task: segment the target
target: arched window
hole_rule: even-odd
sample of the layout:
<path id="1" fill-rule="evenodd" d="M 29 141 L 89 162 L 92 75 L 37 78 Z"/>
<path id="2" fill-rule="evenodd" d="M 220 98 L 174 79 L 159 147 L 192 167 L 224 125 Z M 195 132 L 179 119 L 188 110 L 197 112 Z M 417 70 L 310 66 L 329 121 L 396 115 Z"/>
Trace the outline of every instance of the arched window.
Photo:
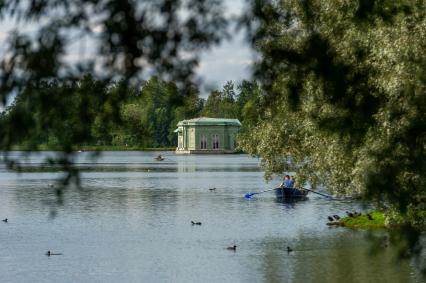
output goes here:
<path id="1" fill-rule="evenodd" d="M 212 134 L 212 140 L 213 144 L 212 145 L 213 149 L 219 149 L 219 136 L 218 134 L 214 134 L 213 136 Z"/>
<path id="2" fill-rule="evenodd" d="M 202 149 L 207 149 L 207 139 L 206 135 L 202 134 L 200 138 L 201 142 L 200 147 Z"/>

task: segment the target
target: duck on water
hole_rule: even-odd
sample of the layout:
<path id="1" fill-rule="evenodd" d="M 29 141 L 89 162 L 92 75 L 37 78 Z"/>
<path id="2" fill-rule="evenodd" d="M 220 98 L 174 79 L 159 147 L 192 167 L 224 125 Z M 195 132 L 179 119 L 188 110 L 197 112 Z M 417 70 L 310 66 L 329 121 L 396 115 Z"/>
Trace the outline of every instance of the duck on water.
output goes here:
<path id="1" fill-rule="evenodd" d="M 228 249 L 226 250 L 236 251 L 236 247 L 238 246 L 234 245 L 226 248 Z"/>
<path id="2" fill-rule="evenodd" d="M 163 161 L 164 159 L 165 158 L 161 155 L 159 155 L 153 159 L 155 159 L 155 160 L 159 161 Z"/>
<path id="3" fill-rule="evenodd" d="M 46 252 L 46 256 L 51 257 L 49 256 L 58 255 L 62 255 L 62 253 L 54 253 L 49 250 Z"/>

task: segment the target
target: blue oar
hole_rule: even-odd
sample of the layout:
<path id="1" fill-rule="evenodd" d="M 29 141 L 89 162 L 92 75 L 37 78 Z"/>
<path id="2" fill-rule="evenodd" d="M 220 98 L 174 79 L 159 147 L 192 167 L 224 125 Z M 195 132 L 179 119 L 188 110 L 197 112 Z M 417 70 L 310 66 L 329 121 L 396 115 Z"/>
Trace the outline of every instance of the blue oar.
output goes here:
<path id="1" fill-rule="evenodd" d="M 270 189 L 259 192 L 249 193 L 248 193 L 243 196 L 247 199 L 251 199 L 254 195 L 259 194 L 270 191 L 275 190 L 275 188 L 271 189 Z"/>

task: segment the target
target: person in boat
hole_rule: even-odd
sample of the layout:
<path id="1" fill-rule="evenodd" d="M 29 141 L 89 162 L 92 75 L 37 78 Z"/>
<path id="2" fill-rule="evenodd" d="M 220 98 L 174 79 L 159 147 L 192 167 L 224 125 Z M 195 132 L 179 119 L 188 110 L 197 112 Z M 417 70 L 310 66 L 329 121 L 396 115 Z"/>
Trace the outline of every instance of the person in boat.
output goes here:
<path id="1" fill-rule="evenodd" d="M 292 183 L 289 175 L 285 175 L 282 183 L 280 186 L 281 187 L 286 187 L 288 188 L 293 186 L 293 183 Z"/>
<path id="2" fill-rule="evenodd" d="M 294 175 L 290 177 L 289 185 L 291 185 L 288 187 L 296 188 L 298 185 L 296 182 L 295 176 Z"/>
<path id="3" fill-rule="evenodd" d="M 281 183 L 279 187 L 284 188 L 282 187 L 286 187 L 287 182 L 288 178 L 287 180 L 287 176 L 286 174 L 283 178 L 283 182 Z"/>

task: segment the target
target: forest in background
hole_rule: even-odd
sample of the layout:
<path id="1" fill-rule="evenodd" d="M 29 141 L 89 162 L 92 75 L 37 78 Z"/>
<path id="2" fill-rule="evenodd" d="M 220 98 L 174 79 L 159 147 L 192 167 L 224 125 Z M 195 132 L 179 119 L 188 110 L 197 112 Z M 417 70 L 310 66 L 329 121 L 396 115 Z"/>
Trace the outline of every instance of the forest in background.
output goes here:
<path id="1" fill-rule="evenodd" d="M 232 81 L 228 81 L 221 89 L 211 91 L 206 100 L 200 96 L 200 90 L 195 86 L 189 88 L 181 89 L 173 82 L 168 82 L 155 77 L 143 82 L 139 88 L 132 88 L 121 82 L 106 83 L 87 75 L 82 80 L 71 82 L 42 82 L 17 97 L 12 105 L 7 108 L 0 116 L 0 124 L 5 124 L 12 120 L 20 119 L 22 123 L 35 125 L 31 128 L 31 132 L 21 133 L 13 143 L 17 147 L 21 149 L 31 148 L 48 149 L 59 148 L 70 141 L 75 145 L 84 146 L 104 146 L 152 148 L 176 147 L 176 135 L 174 131 L 179 121 L 202 116 L 216 118 L 238 118 L 243 124 L 242 131 L 245 131 L 258 120 L 258 107 L 262 99 L 262 93 L 258 84 L 253 81 L 243 81 L 236 85 Z M 37 110 L 30 113 L 24 113 L 24 109 L 31 106 L 34 101 L 39 102 Z M 56 97 L 52 104 L 43 105 L 43 97 Z M 113 109 L 118 109 L 118 113 L 113 113 Z M 77 143 L 83 138 L 85 143 Z M 51 120 L 46 117 L 57 117 Z"/>

